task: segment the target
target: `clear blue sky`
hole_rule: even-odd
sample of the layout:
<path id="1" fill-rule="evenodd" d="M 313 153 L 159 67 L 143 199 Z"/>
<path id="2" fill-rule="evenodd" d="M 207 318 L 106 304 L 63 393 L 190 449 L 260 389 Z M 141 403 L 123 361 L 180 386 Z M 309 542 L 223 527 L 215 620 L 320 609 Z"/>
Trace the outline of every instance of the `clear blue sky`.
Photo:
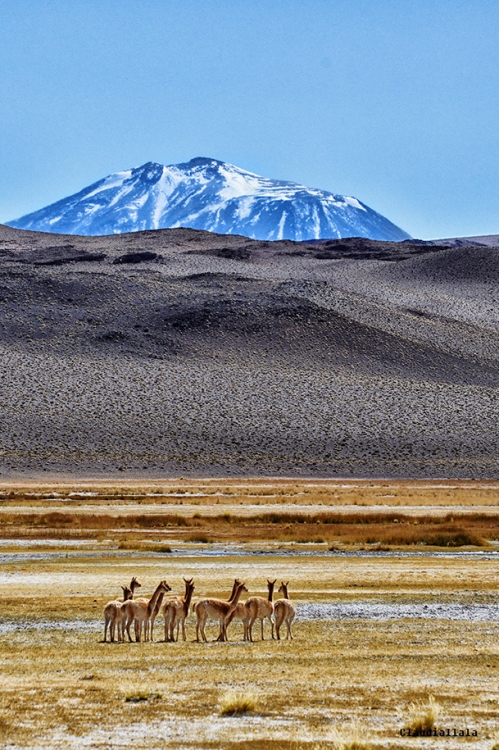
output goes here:
<path id="1" fill-rule="evenodd" d="M 0 221 L 11 220 L 70 194 L 110 173 L 150 161 L 171 164 L 201 155 L 221 159 L 266 176 L 290 180 L 357 197 L 418 238 L 499 233 L 499 1 L 493 0 L 184 0 L 0 0 Z"/>

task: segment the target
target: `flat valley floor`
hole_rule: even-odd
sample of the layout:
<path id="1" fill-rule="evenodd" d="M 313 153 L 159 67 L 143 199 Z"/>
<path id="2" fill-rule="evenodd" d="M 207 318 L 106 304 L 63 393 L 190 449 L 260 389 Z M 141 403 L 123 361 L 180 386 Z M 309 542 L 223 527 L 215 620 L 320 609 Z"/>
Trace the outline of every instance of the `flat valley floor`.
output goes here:
<path id="1" fill-rule="evenodd" d="M 330 748 L 471 748 L 492 750 L 499 727 L 499 616 L 497 536 L 499 483 L 290 480 L 178 480 L 161 481 L 8 483 L 0 487 L 0 745 L 10 748 L 220 748 L 224 750 Z M 214 642 L 218 631 L 214 623 L 207 628 L 210 643 L 195 643 L 195 617 L 187 619 L 187 642 L 164 643 L 163 616 L 156 619 L 154 642 L 103 644 L 103 608 L 134 575 L 142 582 L 138 594 L 149 597 L 161 579 L 166 579 L 175 594 L 183 594 L 183 577 L 194 578 L 195 595 L 228 598 L 234 577 L 245 581 L 251 595 L 266 595 L 266 580 L 289 581 L 290 595 L 298 607 L 291 640 L 272 641 L 268 622 L 262 642 L 257 622 L 253 643 L 243 642 L 241 622 L 231 623 L 228 643 Z M 400 736 L 416 715 L 424 713 L 433 696 L 440 709 L 435 726 L 451 737 L 423 738 Z M 254 710 L 236 716 L 224 715 L 220 704 L 235 692 L 253 700 Z"/>

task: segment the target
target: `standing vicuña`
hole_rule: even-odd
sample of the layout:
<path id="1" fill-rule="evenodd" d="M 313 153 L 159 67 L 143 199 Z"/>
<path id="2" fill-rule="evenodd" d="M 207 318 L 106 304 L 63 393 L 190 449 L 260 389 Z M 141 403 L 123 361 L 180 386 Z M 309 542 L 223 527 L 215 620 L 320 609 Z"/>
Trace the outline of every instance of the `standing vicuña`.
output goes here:
<path id="1" fill-rule="evenodd" d="M 227 618 L 226 625 L 226 631 L 231 622 L 238 619 L 242 621 L 243 627 L 243 638 L 245 641 L 248 640 L 247 634 L 247 630 L 250 618 L 250 615 L 245 606 L 245 602 L 238 602 L 235 608 L 232 612 Z M 218 641 L 226 640 L 227 638 L 222 638 L 219 634 Z"/>
<path id="2" fill-rule="evenodd" d="M 280 639 L 280 628 L 284 620 L 287 627 L 287 634 L 286 638 L 293 638 L 291 630 L 291 624 L 296 614 L 296 608 L 292 601 L 289 599 L 288 592 L 289 580 L 287 583 L 281 582 L 278 592 L 283 594 L 284 598 L 277 600 L 274 604 L 274 608 L 275 624 L 277 639 Z"/>
<path id="3" fill-rule="evenodd" d="M 153 641 L 154 639 L 154 626 L 155 620 L 160 610 L 165 593 L 165 591 L 162 591 L 157 598 L 152 609 L 149 620 L 149 628 L 150 640 Z"/>
<path id="4" fill-rule="evenodd" d="M 245 608 L 245 603 L 240 601 L 239 601 L 231 613 L 227 618 L 225 626 L 225 634 L 220 633 L 216 641 L 223 641 L 227 640 L 227 629 L 229 624 L 235 619 L 240 619 L 243 624 L 244 640 L 246 640 L 247 627 L 249 620 L 249 616 Z M 228 602 L 232 601 L 237 587 L 241 582 L 236 578 L 234 582 Z"/>
<path id="5" fill-rule="evenodd" d="M 239 599 L 243 591 L 248 591 L 244 583 L 239 583 L 232 598 L 228 602 L 213 598 L 202 599 L 197 602 L 194 608 L 197 616 L 196 633 L 196 639 L 198 642 L 200 633 L 204 642 L 207 642 L 205 631 L 206 622 L 210 618 L 219 620 L 220 626 L 219 640 L 226 640 L 226 627 L 227 619 L 237 605 Z"/>
<path id="6" fill-rule="evenodd" d="M 271 625 L 271 629 L 272 639 L 274 639 L 274 625 L 272 620 L 272 616 L 274 612 L 274 606 L 272 602 L 273 596 L 273 590 L 277 579 L 272 581 L 267 580 L 268 595 L 267 599 L 257 596 L 251 597 L 246 601 L 245 606 L 249 616 L 249 621 L 247 625 L 247 639 L 253 641 L 252 632 L 253 625 L 256 619 L 260 619 L 261 623 L 261 639 L 264 640 L 264 619 L 267 617 Z"/>
<path id="7" fill-rule="evenodd" d="M 175 597 L 167 600 L 163 610 L 165 621 L 165 641 L 178 641 L 180 623 L 182 626 L 182 632 L 183 640 L 186 641 L 185 621 L 188 615 L 193 592 L 195 588 L 193 583 L 193 579 L 188 580 L 184 578 L 185 588 L 185 593 L 184 597 Z M 176 639 L 174 634 L 176 624 Z"/>
<path id="8" fill-rule="evenodd" d="M 118 632 L 118 641 L 123 641 L 122 605 L 125 601 L 133 599 L 135 589 L 142 585 L 133 577 L 129 587 L 121 587 L 123 592 L 123 599 L 114 600 L 107 603 L 104 609 L 105 626 L 104 639 L 105 643 L 109 626 L 110 641 L 114 643 L 116 627 Z"/>
<path id="9" fill-rule="evenodd" d="M 157 600 L 159 596 L 171 590 L 166 581 L 161 581 L 151 597 L 150 600 L 142 599 L 127 601 L 123 606 L 125 627 L 130 642 L 131 641 L 130 626 L 134 622 L 136 641 L 141 641 L 142 630 L 144 633 L 144 640 L 149 640 L 149 621 Z"/>

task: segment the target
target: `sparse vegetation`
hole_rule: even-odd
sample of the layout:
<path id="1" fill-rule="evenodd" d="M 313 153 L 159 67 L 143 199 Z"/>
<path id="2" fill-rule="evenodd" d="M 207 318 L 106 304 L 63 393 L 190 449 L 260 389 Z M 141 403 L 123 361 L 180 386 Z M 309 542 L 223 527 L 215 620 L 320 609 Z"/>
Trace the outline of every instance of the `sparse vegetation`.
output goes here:
<path id="1" fill-rule="evenodd" d="M 152 543 L 144 541 L 129 540 L 121 542 L 118 546 L 118 549 L 132 551 L 153 552 L 165 554 L 173 553 L 171 547 L 168 545 L 160 543 Z"/>
<path id="2" fill-rule="evenodd" d="M 242 691 L 229 691 L 222 696 L 219 702 L 219 711 L 222 716 L 233 716 L 255 712 L 257 710 L 258 702 L 256 697 L 253 693 Z"/>
<path id="3" fill-rule="evenodd" d="M 122 690 L 125 702 L 130 702 L 135 703 L 139 702 L 156 700 L 162 697 L 162 694 L 155 689 L 147 685 L 140 684 L 138 685 L 129 685 Z"/>
<path id="4" fill-rule="evenodd" d="M 413 735 L 418 735 L 435 727 L 442 708 L 431 694 L 426 702 L 412 703 L 409 708 L 410 712 L 410 719 L 408 725 Z"/>
<path id="5" fill-rule="evenodd" d="M 93 513 L 80 511 L 77 504 L 70 510 L 33 512 L 30 498 L 22 512 L 9 512 L 8 503 L 0 507 L 0 536 L 15 538 L 31 537 L 48 538 L 103 538 L 118 539 L 122 549 L 148 549 L 143 544 L 151 544 L 149 551 L 160 551 L 158 544 L 172 538 L 198 543 L 207 543 L 219 541 L 281 541 L 302 543 L 356 545 L 363 544 L 378 545 L 378 550 L 400 546 L 434 546 L 438 547 L 487 546 L 489 540 L 499 539 L 499 512 L 483 512 L 437 513 L 371 512 L 359 509 L 354 512 L 328 511 L 316 512 L 316 505 L 309 513 L 304 505 L 299 512 L 283 511 L 262 512 L 260 504 L 257 512 L 245 513 L 243 507 L 238 507 L 238 514 L 225 512 L 215 515 L 198 511 L 189 516 L 185 510 L 167 513 L 158 511 L 154 503 L 148 511 L 140 514 L 129 512 L 125 504 L 120 511 Z"/>
<path id="6" fill-rule="evenodd" d="M 192 534 L 187 537 L 186 541 L 193 543 L 208 544 L 213 543 L 213 539 L 212 539 L 205 534 L 199 533 L 195 534 Z"/>
<path id="7" fill-rule="evenodd" d="M 331 746 L 332 750 L 371 750 L 371 744 L 368 738 L 366 730 L 357 722 L 354 722 L 335 728 L 331 735 Z"/>

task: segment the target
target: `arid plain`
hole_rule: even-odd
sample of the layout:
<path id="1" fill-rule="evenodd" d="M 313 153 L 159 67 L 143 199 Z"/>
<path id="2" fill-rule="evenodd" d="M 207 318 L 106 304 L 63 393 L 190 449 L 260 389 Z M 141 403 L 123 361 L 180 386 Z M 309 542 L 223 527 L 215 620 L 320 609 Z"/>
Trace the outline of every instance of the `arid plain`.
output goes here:
<path id="1" fill-rule="evenodd" d="M 470 747 L 491 750 L 498 730 L 499 608 L 497 581 L 499 525 L 499 483 L 466 481 L 202 480 L 163 481 L 7 483 L 0 487 L 0 572 L 1 736 L 4 747 L 65 747 L 280 748 L 373 748 Z M 165 643 L 161 614 L 156 621 L 154 642 L 103 644 L 103 608 L 134 575 L 143 584 L 138 593 L 149 596 L 161 579 L 166 579 L 175 593 L 183 593 L 183 577 L 194 578 L 196 599 L 207 595 L 228 598 L 234 577 L 245 581 L 251 595 L 265 595 L 267 578 L 287 581 L 297 609 L 292 640 L 272 641 L 267 623 L 264 642 L 256 626 L 253 643 L 243 642 L 241 622 L 229 625 L 229 643 L 214 643 L 218 628 L 211 624 L 208 644 L 195 643 L 195 617 L 187 621 L 187 642 Z M 440 710 L 435 726 L 451 731 L 477 732 L 475 737 L 418 738 L 399 735 L 420 714 L 426 714 L 432 695 Z M 249 700 L 252 709 L 239 715 L 224 715 L 222 705 L 234 692 Z"/>

